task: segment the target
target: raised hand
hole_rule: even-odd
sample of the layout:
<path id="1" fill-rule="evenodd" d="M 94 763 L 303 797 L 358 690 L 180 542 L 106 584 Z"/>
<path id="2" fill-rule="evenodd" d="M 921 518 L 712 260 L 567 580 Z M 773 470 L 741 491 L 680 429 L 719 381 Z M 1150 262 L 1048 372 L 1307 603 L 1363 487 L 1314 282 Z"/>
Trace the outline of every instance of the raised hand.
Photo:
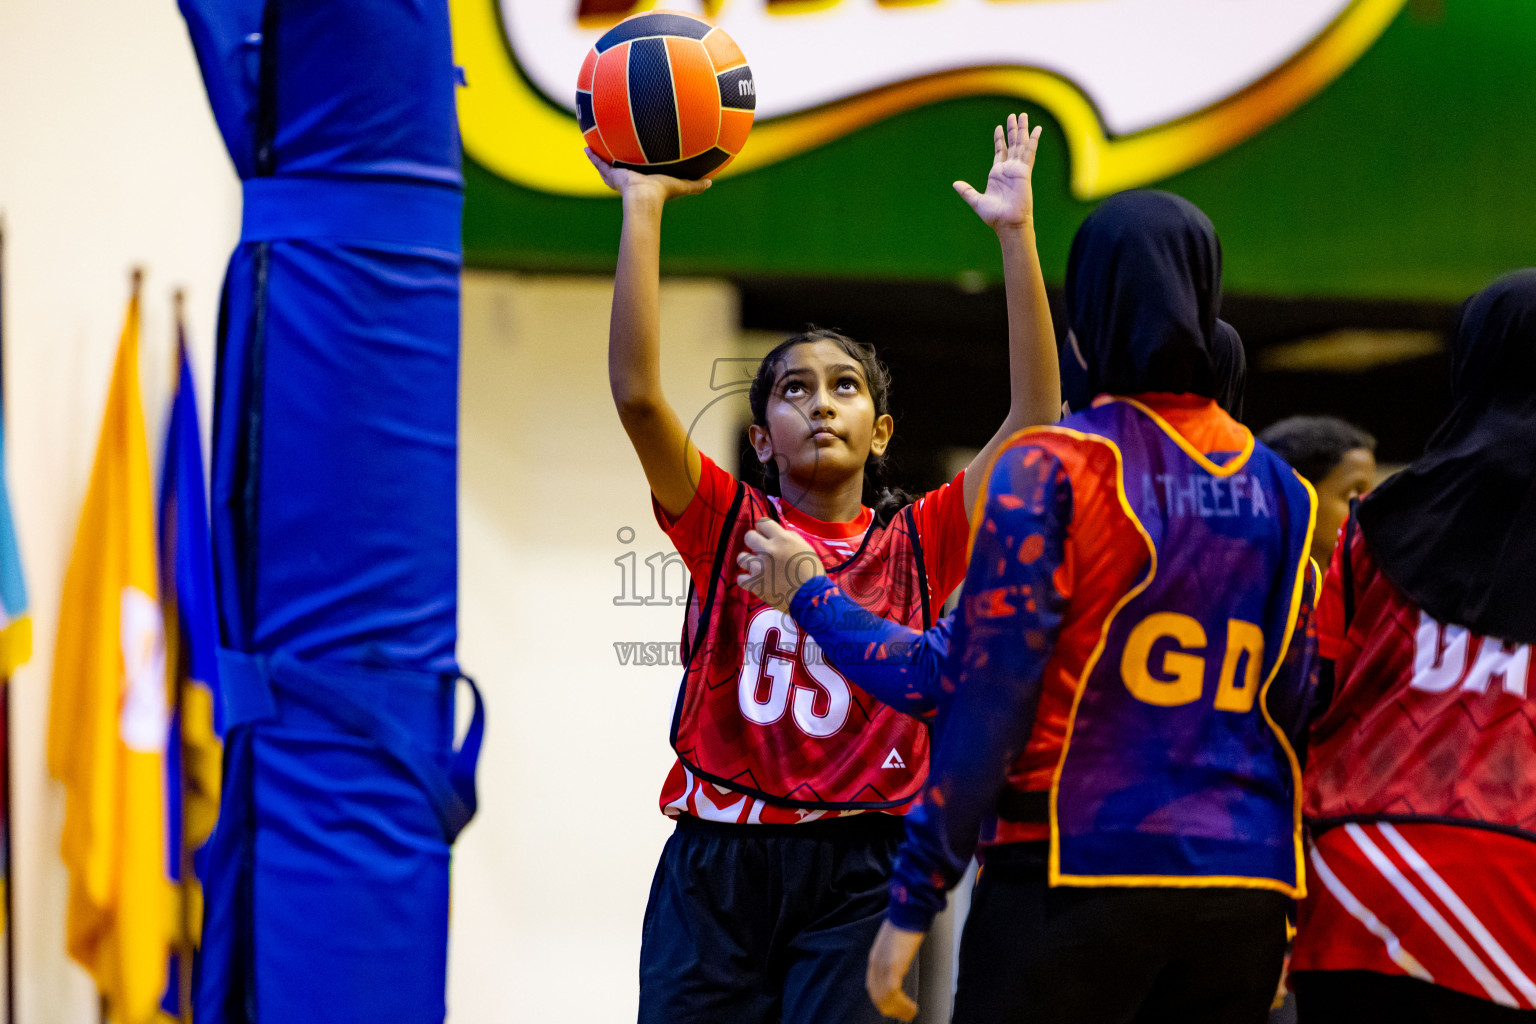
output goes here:
<path id="1" fill-rule="evenodd" d="M 997 230 L 1021 227 L 1031 222 L 1033 209 L 1031 179 L 1041 128 L 1037 126 L 1031 132 L 1026 114 L 1009 114 L 1006 126 L 998 126 L 994 133 L 994 161 L 987 180 L 985 192 L 980 192 L 966 182 L 956 181 L 953 187 L 988 225 Z"/>
<path id="2" fill-rule="evenodd" d="M 710 179 L 691 181 L 664 175 L 646 174 L 628 169 L 615 167 L 594 153 L 589 147 L 584 152 L 606 184 L 627 199 L 634 195 L 654 198 L 663 202 L 671 198 L 702 193 L 713 185 Z"/>

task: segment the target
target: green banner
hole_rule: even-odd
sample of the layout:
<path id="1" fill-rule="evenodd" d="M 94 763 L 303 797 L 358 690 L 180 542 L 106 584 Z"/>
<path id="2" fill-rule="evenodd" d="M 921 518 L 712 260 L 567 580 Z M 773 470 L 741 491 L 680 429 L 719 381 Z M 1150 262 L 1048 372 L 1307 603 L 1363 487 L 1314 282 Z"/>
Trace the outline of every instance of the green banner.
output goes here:
<path id="1" fill-rule="evenodd" d="M 1046 126 L 1035 177 L 1037 232 L 1048 279 L 1059 283 L 1073 231 L 1096 199 L 1125 186 L 1161 187 L 1186 196 L 1209 213 L 1223 239 L 1228 290 L 1274 295 L 1458 300 L 1506 270 L 1536 262 L 1536 6 L 1517 0 L 1448 4 L 1438 0 L 1273 0 L 1265 4 L 1206 3 L 1217 20 L 1200 30 L 1176 22 L 1202 3 L 940 0 L 918 5 L 855 0 L 801 0 L 801 6 L 764 0 L 711 0 L 708 10 L 744 49 L 758 80 L 760 121 L 738 164 L 705 196 L 673 203 L 666 216 L 664 266 L 672 274 L 861 278 L 992 284 L 1000 272 L 995 240 L 951 191 L 953 179 L 983 180 L 990 162 L 990 127 L 1018 108 Z M 456 51 L 470 82 L 459 101 L 466 148 L 465 245 L 469 265 L 546 272 L 606 273 L 612 270 L 621 210 L 579 166 L 581 137 L 557 87 L 567 62 L 572 94 L 581 53 L 610 21 L 578 18 L 577 0 L 453 0 Z M 842 43 L 840 34 L 887 41 L 826 80 L 806 83 L 793 60 L 795 39 Z M 1047 18 L 1006 66 L 988 46 L 984 20 Z M 1143 25 L 1091 20 L 1091 11 L 1116 5 L 1170 13 Z M 934 72 L 928 49 L 954 66 Z M 1264 33 L 1240 20 L 1264 14 Z"/>

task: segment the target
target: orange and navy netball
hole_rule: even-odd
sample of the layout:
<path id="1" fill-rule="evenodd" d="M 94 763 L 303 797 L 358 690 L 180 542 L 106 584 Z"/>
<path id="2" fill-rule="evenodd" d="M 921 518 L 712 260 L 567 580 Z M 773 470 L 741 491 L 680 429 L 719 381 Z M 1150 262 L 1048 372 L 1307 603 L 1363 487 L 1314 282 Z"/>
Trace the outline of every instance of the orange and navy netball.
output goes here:
<path id="1" fill-rule="evenodd" d="M 656 11 L 629 17 L 605 34 L 587 55 L 578 78 L 577 108 L 580 127 L 591 150 L 616 167 L 695 180 L 714 174 L 726 166 L 743 148 L 753 123 L 755 104 L 754 78 L 739 47 L 724 31 L 688 14 Z"/>

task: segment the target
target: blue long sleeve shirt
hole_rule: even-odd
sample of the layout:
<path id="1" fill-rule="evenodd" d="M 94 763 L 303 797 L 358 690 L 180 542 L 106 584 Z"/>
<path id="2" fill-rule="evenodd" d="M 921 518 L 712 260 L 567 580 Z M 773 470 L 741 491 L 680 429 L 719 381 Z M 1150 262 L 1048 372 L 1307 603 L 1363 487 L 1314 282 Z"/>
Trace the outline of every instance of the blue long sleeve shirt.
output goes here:
<path id="1" fill-rule="evenodd" d="M 1065 559 L 1068 530 L 1072 517 L 1072 495 L 1066 471 L 1054 456 L 1039 448 L 1020 446 L 1003 451 L 993 467 L 974 537 L 971 559 L 938 685 L 948 697 L 937 719 L 929 779 L 918 806 L 907 817 L 907 835 L 894 867 L 888 916 L 896 927 L 925 932 L 975 852 L 982 821 L 993 811 L 1011 765 L 1022 752 L 1033 726 L 1045 670 L 1068 602 L 1052 578 Z"/>
<path id="2" fill-rule="evenodd" d="M 900 927 L 925 931 L 974 853 L 982 820 L 992 810 L 1008 769 L 1029 737 L 1043 674 L 1066 604 L 1052 577 L 1064 559 L 1067 530 L 1071 519 L 1071 493 L 1065 471 L 1055 457 L 1034 447 L 1019 447 L 1003 452 L 992 471 L 958 611 L 922 632 L 869 613 L 826 576 L 803 584 L 790 603 L 792 616 L 818 643 L 829 662 L 872 696 L 905 713 L 936 720 L 930 779 L 919 806 L 907 817 L 908 835 L 894 875 L 890 917 Z"/>
<path id="3" fill-rule="evenodd" d="M 948 650 L 954 616 L 947 616 L 925 631 L 918 631 L 869 612 L 841 590 L 829 576 L 817 576 L 801 586 L 790 602 L 790 615 L 817 642 L 828 662 L 854 683 L 886 705 L 915 717 L 930 719 L 944 702 L 941 673 Z"/>

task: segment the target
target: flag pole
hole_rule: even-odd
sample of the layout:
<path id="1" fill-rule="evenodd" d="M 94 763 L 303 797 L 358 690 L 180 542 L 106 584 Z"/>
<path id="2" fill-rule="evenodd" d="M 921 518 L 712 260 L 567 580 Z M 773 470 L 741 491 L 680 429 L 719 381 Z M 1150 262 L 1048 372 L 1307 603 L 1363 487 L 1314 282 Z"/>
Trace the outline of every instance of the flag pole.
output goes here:
<path id="1" fill-rule="evenodd" d="M 0 740 L 4 746 L 3 756 L 0 760 L 0 781 L 3 785 L 3 820 L 0 825 L 3 835 L 3 852 L 6 875 L 4 882 L 5 948 L 5 1024 L 15 1024 L 15 940 L 16 922 L 14 904 L 16 869 L 12 839 L 13 813 L 11 702 L 10 678 L 8 674 L 0 683 L 0 716 L 4 716 L 0 728 Z M 4 324 L 4 221 L 0 218 L 0 424 L 3 424 L 4 393 L 3 352 Z"/>
<path id="2" fill-rule="evenodd" d="M 170 739 L 177 744 L 177 797 L 180 803 L 178 847 L 179 885 L 181 924 L 178 945 L 178 1007 L 181 1024 L 192 1024 L 192 987 L 194 944 L 192 938 L 191 882 L 194 870 L 188 835 L 187 810 L 189 783 L 186 759 L 185 687 L 189 672 L 188 637 L 178 621 L 176 625 L 177 648 L 175 655 L 174 691 L 176 735 Z M 176 288 L 173 300 L 177 345 L 176 380 L 179 389 L 182 361 L 186 358 L 185 343 L 184 289 Z M 173 580 L 167 602 L 179 618 L 180 612 Z M 161 472 L 173 471 L 168 465 Z"/>

